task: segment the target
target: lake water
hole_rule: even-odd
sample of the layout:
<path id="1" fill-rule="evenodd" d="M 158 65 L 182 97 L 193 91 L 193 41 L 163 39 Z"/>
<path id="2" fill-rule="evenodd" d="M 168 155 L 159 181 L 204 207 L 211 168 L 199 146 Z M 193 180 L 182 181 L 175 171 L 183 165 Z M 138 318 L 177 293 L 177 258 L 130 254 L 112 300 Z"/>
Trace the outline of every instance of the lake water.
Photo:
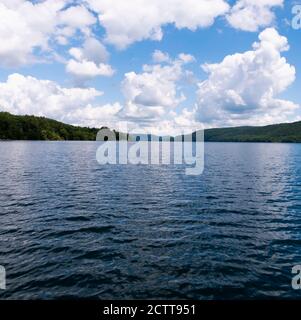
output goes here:
<path id="1" fill-rule="evenodd" d="M 0 298 L 5 299 L 101 298 L 106 299 L 142 298 L 191 299 L 272 298 L 301 298 L 301 291 L 294 291 L 291 286 L 293 265 L 301 264 L 301 144 L 277 144 L 205 143 L 205 169 L 202 176 L 186 176 L 182 166 L 109 166 L 100 166 L 94 158 L 98 144 L 94 142 L 0 142 L 0 264 L 6 268 L 7 278 L 7 290 L 0 290 Z"/>

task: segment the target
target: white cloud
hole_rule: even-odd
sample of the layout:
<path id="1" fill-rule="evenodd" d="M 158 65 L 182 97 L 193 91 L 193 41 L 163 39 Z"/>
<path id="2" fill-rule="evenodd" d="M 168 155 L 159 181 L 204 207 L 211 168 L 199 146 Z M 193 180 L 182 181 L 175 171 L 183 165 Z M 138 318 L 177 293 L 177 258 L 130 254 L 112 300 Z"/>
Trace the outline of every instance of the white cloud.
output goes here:
<path id="1" fill-rule="evenodd" d="M 122 89 L 125 100 L 125 104 L 119 112 L 116 119 L 130 122 L 137 131 L 145 130 L 154 134 L 172 134 L 181 133 L 181 129 L 188 126 L 189 130 L 197 123 L 194 118 L 195 113 L 185 109 L 180 112 L 175 110 L 186 98 L 181 88 L 181 82 L 186 80 L 187 74 L 184 68 L 186 64 L 196 61 L 194 57 L 188 54 L 180 53 L 176 59 L 171 59 L 168 54 L 156 50 L 153 55 L 153 60 L 157 61 L 161 61 L 162 64 L 144 65 L 141 73 L 132 72 L 126 73 L 122 85 Z"/>
<path id="2" fill-rule="evenodd" d="M 260 27 L 266 27 L 272 25 L 275 19 L 275 15 L 273 11 L 274 8 L 283 6 L 284 0 L 238 0 L 236 4 L 232 8 L 230 12 L 227 16 L 227 19 L 231 26 L 237 29 L 247 31 L 254 32 L 258 31 Z"/>
<path id="3" fill-rule="evenodd" d="M 82 82 L 93 78 L 99 76 L 106 76 L 111 77 L 114 73 L 113 68 L 109 65 L 105 63 L 108 59 L 109 54 L 103 44 L 97 40 L 93 38 L 89 38 L 85 40 L 82 48 L 76 48 L 74 47 L 69 50 L 70 55 L 74 57 L 74 59 L 70 59 L 67 63 L 66 67 L 66 71 L 71 74 L 77 81 Z"/>
<path id="4" fill-rule="evenodd" d="M 158 63 L 170 62 L 170 58 L 168 54 L 159 50 L 155 50 L 153 53 L 152 57 L 153 61 L 153 62 Z"/>
<path id="5" fill-rule="evenodd" d="M 159 65 L 151 66 L 144 66 L 143 73 L 139 74 L 132 72 L 125 74 L 125 78 L 123 82 L 123 90 L 126 100 L 134 102 L 136 104 L 146 106 L 153 106 L 174 107 L 183 99 L 177 96 L 176 83 L 182 74 L 181 64 L 175 64 L 170 66 L 163 66 Z"/>
<path id="6" fill-rule="evenodd" d="M 8 77 L 6 82 L 0 83 L 0 102 L 1 110 L 16 114 L 31 114 L 39 116 L 44 116 L 60 120 L 64 120 L 68 119 L 68 115 L 86 106 L 97 97 L 102 95 L 102 92 L 92 88 L 85 89 L 79 88 L 65 88 L 52 81 L 45 80 L 41 80 L 28 76 L 27 77 L 20 74 L 13 74 Z"/>
<path id="7" fill-rule="evenodd" d="M 217 125 L 258 124 L 263 124 L 281 121 L 286 121 L 298 106 L 292 102 L 279 99 L 276 97 L 288 88 L 295 80 L 295 68 L 287 63 L 286 59 L 281 56 L 281 52 L 288 50 L 287 38 L 279 35 L 277 31 L 271 27 L 262 32 L 259 36 L 260 41 L 253 44 L 253 50 L 242 53 L 226 56 L 221 63 L 204 65 L 203 68 L 209 75 L 207 80 L 199 84 L 198 94 L 198 107 L 197 114 L 198 120 L 205 123 Z"/>
<path id="8" fill-rule="evenodd" d="M 29 76 L 25 76 L 16 73 L 9 76 L 6 82 L 0 83 L 0 110 L 20 115 L 30 115 L 43 116 L 74 125 L 87 126 L 99 128 L 103 126 L 114 127 L 118 119 L 117 115 L 122 107 L 119 103 L 100 105 L 95 102 L 96 98 L 102 96 L 104 93 L 93 88 L 66 88 L 59 85 L 55 82 L 47 80 L 42 80 Z"/>
<path id="9" fill-rule="evenodd" d="M 99 76 L 112 76 L 114 73 L 114 71 L 110 65 L 105 64 L 101 63 L 98 65 L 96 64 L 92 61 L 85 60 L 77 61 L 73 59 L 69 60 L 66 66 L 66 71 L 71 74 L 78 80 L 83 81 Z"/>
<path id="10" fill-rule="evenodd" d="M 68 113 L 64 118 L 64 122 L 65 121 L 74 125 L 85 126 L 100 128 L 106 126 L 110 128 L 116 128 L 117 116 L 118 113 L 122 108 L 121 104 L 117 102 L 113 104 L 106 104 L 101 106 L 89 104 L 81 108 L 78 108 L 73 111 Z"/>
<path id="11" fill-rule="evenodd" d="M 183 54 L 180 54 L 178 59 L 174 60 L 169 59 L 169 63 L 163 65 L 159 64 L 151 65 L 143 65 L 143 73 L 130 72 L 125 74 L 125 77 L 122 83 L 122 90 L 126 101 L 125 106 L 121 113 L 125 118 L 129 118 L 152 121 L 158 121 L 167 113 L 178 106 L 182 102 L 186 99 L 183 93 L 178 88 L 178 83 L 186 75 L 183 69 L 183 65 L 192 61 L 192 56 Z M 158 51 L 153 54 L 158 55 Z M 167 59 L 158 59 L 161 60 L 166 61 Z M 164 58 L 164 56 L 160 56 L 159 58 Z M 169 56 L 164 54 L 166 58 Z"/>
<path id="12" fill-rule="evenodd" d="M 34 51 L 37 49 L 44 51 L 50 51 L 50 41 L 52 40 L 62 44 L 68 43 L 68 38 L 72 37 L 78 29 L 85 33 L 89 33 L 89 27 L 97 21 L 94 17 L 84 6 L 72 6 L 65 9 L 66 4 L 71 1 L 65 0 L 50 0 L 34 3 L 23 0 L 13 0 L 15 1 L 0 0 L 0 40 L 1 44 L 0 49 L 0 64 L 6 67 L 15 66 L 35 62 Z"/>
<path id="13" fill-rule="evenodd" d="M 68 8 L 65 10 L 60 11 L 58 17 L 58 23 L 56 24 L 62 25 L 66 25 L 71 27 L 85 30 L 86 27 L 92 25 L 96 23 L 96 18 L 89 12 L 87 8 L 82 5 L 78 5 L 76 6 L 72 6 Z"/>
<path id="14" fill-rule="evenodd" d="M 89 37 L 85 40 L 82 48 L 77 48 L 80 52 L 80 56 L 78 57 L 75 56 L 78 60 L 85 59 L 92 61 L 96 63 L 106 63 L 109 57 L 109 54 L 107 50 L 103 44 L 99 41 L 94 38 Z"/>
<path id="15" fill-rule="evenodd" d="M 99 14 L 99 20 L 106 30 L 106 40 L 119 48 L 124 48 L 135 42 L 147 39 L 156 40 L 161 40 L 163 36 L 163 32 L 162 27 L 167 24 L 174 24 L 176 28 L 180 29 L 185 28 L 194 31 L 198 28 L 204 28 L 212 25 L 217 17 L 224 14 L 228 11 L 229 6 L 225 0 L 188 0 L 184 1 L 180 0 L 131 0 L 127 1 L 121 0 L 87 0 L 93 10 Z"/>
<path id="16" fill-rule="evenodd" d="M 179 58 L 182 62 L 186 64 L 187 63 L 191 63 L 196 61 L 196 60 L 193 55 L 181 53 L 180 55 L 179 53 Z"/>

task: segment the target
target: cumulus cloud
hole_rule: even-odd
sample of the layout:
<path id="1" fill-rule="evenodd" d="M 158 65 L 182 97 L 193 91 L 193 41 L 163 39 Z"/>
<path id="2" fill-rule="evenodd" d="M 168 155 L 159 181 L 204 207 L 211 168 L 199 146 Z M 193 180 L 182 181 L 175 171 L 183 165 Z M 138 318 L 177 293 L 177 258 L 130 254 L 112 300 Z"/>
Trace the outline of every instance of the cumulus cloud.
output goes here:
<path id="1" fill-rule="evenodd" d="M 118 123 L 118 112 L 122 109 L 122 105 L 118 102 L 112 104 L 98 105 L 89 104 L 82 107 L 76 109 L 69 113 L 65 116 L 64 120 L 74 125 L 87 126 L 87 125 L 91 127 L 100 128 L 104 126 L 111 128 L 116 128 L 116 123 Z"/>
<path id="2" fill-rule="evenodd" d="M 104 93 L 93 88 L 65 88 L 52 81 L 44 80 L 40 80 L 30 76 L 24 76 L 20 74 L 11 74 L 5 82 L 0 83 L 0 101 L 1 111 L 6 111 L 15 114 L 31 114 L 39 116 L 45 116 L 70 123 L 87 125 L 90 123 L 84 121 L 94 118 L 94 122 L 101 119 L 104 114 L 110 114 L 110 111 L 104 111 L 110 107 L 105 108 L 93 107 L 89 104 Z"/>
<path id="3" fill-rule="evenodd" d="M 125 74 L 125 77 L 122 83 L 122 89 L 125 99 L 125 106 L 121 113 L 122 117 L 152 121 L 159 121 L 167 113 L 178 106 L 182 102 L 186 99 L 184 94 L 178 88 L 178 83 L 186 75 L 184 71 L 183 66 L 187 63 L 194 61 L 194 58 L 190 55 L 184 54 L 180 54 L 177 59 L 173 60 L 166 54 L 157 51 L 153 53 L 157 60 L 164 62 L 169 62 L 164 64 L 144 65 L 143 68 L 142 73 L 130 72 Z"/>
<path id="4" fill-rule="evenodd" d="M 122 123 L 125 121 L 130 124 L 132 129 L 141 132 L 146 132 L 156 134 L 178 134 L 182 133 L 182 128 L 186 128 L 185 133 L 193 129 L 200 128 L 200 124 L 195 120 L 195 112 L 184 108 L 182 111 L 176 110 L 179 105 L 186 100 L 186 98 L 181 88 L 182 81 L 186 81 L 187 75 L 185 67 L 188 63 L 192 63 L 196 60 L 192 55 L 186 54 L 179 54 L 176 59 L 172 59 L 168 54 L 156 50 L 153 54 L 153 59 L 157 63 L 150 65 L 144 65 L 141 73 L 131 72 L 125 74 L 122 84 L 122 90 L 124 97 L 124 104 L 119 111 L 114 117 L 115 123 Z"/>
<path id="5" fill-rule="evenodd" d="M 75 6 L 71 6 L 64 10 L 61 10 L 58 15 L 58 20 L 57 24 L 60 25 L 65 25 L 71 27 L 75 29 L 79 29 L 83 31 L 85 31 L 87 27 L 92 25 L 96 23 L 96 19 L 95 18 L 88 10 L 84 5 L 77 5 Z"/>
<path id="6" fill-rule="evenodd" d="M 179 53 L 179 58 L 182 62 L 186 64 L 189 63 L 195 62 L 196 60 L 193 55 L 189 54 L 181 53 L 180 55 Z"/>
<path id="7" fill-rule="evenodd" d="M 89 38 L 84 41 L 83 47 L 74 47 L 69 50 L 70 55 L 74 58 L 68 61 L 66 67 L 66 71 L 71 74 L 77 81 L 82 82 L 98 76 L 113 76 L 114 72 L 113 68 L 108 64 L 106 63 L 109 55 L 106 49 L 101 42 L 93 38 Z"/>
<path id="8" fill-rule="evenodd" d="M 226 56 L 222 62 L 214 64 L 207 64 L 203 65 L 203 69 L 208 73 L 208 79 L 200 83 L 197 94 L 198 100 L 197 116 L 199 121 L 210 124 L 218 125 L 255 124 L 263 124 L 281 121 L 286 121 L 292 113 L 299 106 L 290 101 L 278 99 L 277 96 L 283 92 L 290 85 L 295 81 L 295 68 L 288 63 L 281 53 L 289 49 L 287 39 L 279 34 L 274 28 L 268 28 L 259 34 L 259 42 L 253 43 L 253 50 Z"/>
<path id="9" fill-rule="evenodd" d="M 35 62 L 34 50 L 50 51 L 50 42 L 55 41 L 61 44 L 66 44 L 69 38 L 74 35 L 77 30 L 87 33 L 90 26 L 96 22 L 95 17 L 83 6 L 78 5 L 66 7 L 69 1 L 65 0 L 47 0 L 40 2 L 33 3 L 29 1 L 21 0 L 8 1 L 6 0 L 0 0 L 0 40 L 1 44 L 0 49 L 0 64 L 6 67 L 15 66 Z"/>
<path id="10" fill-rule="evenodd" d="M 229 6 L 225 0 L 188 0 L 184 1 L 180 0 L 131 0 L 127 1 L 121 0 L 87 0 L 91 9 L 98 13 L 100 23 L 106 30 L 106 40 L 112 44 L 119 48 L 124 48 L 135 42 L 147 39 L 156 40 L 161 40 L 163 36 L 162 26 L 169 24 L 173 24 L 178 29 L 186 28 L 190 30 L 194 31 L 198 28 L 204 28 L 212 25 L 217 17 L 224 14 L 228 11 Z"/>
<path id="11" fill-rule="evenodd" d="M 110 65 L 105 64 L 101 63 L 98 65 L 92 61 L 85 60 L 77 61 L 73 59 L 72 59 L 70 60 L 69 60 L 66 67 L 66 71 L 74 76 L 75 78 L 81 82 L 99 76 L 112 76 L 114 73 L 114 71 Z"/>
<path id="12" fill-rule="evenodd" d="M 170 58 L 168 54 L 168 53 L 163 52 L 159 50 L 155 50 L 152 55 L 153 62 L 155 63 L 159 63 L 170 62 Z"/>
<path id="13" fill-rule="evenodd" d="M 259 28 L 269 26 L 273 23 L 275 19 L 275 15 L 273 11 L 274 8 L 283 6 L 284 0 L 238 0 L 236 4 L 232 8 L 230 12 L 227 16 L 227 19 L 231 26 L 237 29 L 246 31 L 255 32 L 259 30 Z"/>

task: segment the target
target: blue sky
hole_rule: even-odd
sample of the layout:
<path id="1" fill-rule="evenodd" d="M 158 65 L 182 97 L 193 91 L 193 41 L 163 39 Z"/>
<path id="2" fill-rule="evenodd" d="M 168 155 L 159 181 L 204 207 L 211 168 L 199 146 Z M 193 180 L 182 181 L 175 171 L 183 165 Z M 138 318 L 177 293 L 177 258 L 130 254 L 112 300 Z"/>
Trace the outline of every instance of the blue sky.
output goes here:
<path id="1" fill-rule="evenodd" d="M 5 44 L 0 53 L 0 109 L 17 114 L 31 114 L 42 115 L 75 124 L 93 126 L 108 124 L 113 126 L 119 121 L 130 121 L 137 125 L 171 129 L 177 126 L 197 126 L 201 124 L 207 127 L 252 124 L 264 124 L 292 121 L 301 119 L 301 44 L 301 30 L 292 29 L 292 9 L 299 1 L 267 0 L 241 0 L 235 1 L 213 0 L 189 0 L 186 5 L 176 0 L 168 0 L 166 7 L 159 1 L 128 1 L 126 7 L 120 0 L 100 1 L 85 1 L 49 0 L 32 2 L 23 0 L 0 0 L 0 19 L 4 22 L 0 28 L 0 41 Z M 163 61 L 156 61 L 153 55 L 157 51 L 169 57 Z M 209 67 L 209 71 L 201 67 L 205 64 L 216 64 L 216 68 Z M 250 85 L 254 86 L 254 100 L 251 96 Z M 255 42 L 260 43 L 258 50 L 252 47 Z M 183 53 L 187 55 L 184 60 L 179 57 Z M 230 57 L 228 62 L 222 63 L 226 57 Z M 265 40 L 258 40 L 262 33 Z M 77 55 L 70 53 L 73 48 Z M 239 52 L 243 57 L 234 56 Z"/>

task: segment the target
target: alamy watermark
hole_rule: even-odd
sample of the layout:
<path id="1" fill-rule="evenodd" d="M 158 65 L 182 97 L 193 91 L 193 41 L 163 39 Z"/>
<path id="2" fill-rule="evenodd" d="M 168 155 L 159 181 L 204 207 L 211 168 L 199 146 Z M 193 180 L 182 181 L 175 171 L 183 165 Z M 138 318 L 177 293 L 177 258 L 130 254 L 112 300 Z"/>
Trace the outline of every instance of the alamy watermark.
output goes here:
<path id="1" fill-rule="evenodd" d="M 102 143 L 97 149 L 96 158 L 100 165 L 104 165 L 108 164 L 115 165 L 117 164 L 122 165 L 180 165 L 185 166 L 185 175 L 199 175 L 203 173 L 204 167 L 204 131 L 191 128 L 189 134 L 187 128 L 178 129 L 179 134 L 175 136 L 158 136 L 150 132 L 136 133 L 128 128 L 131 126 L 123 124 L 118 130 L 114 131 L 104 128 L 99 131 L 96 140 Z"/>
<path id="2" fill-rule="evenodd" d="M 299 4 L 292 7 L 292 13 L 294 16 L 292 20 L 292 28 L 296 30 L 300 30 L 301 28 L 301 4 Z"/>
<path id="3" fill-rule="evenodd" d="M 292 268 L 292 273 L 294 276 L 292 280 L 292 288 L 295 290 L 301 290 L 301 265 L 297 265 Z"/>
<path id="4" fill-rule="evenodd" d="M 6 288 L 6 271 L 4 267 L 0 265 L 0 290 L 5 290 Z"/>

